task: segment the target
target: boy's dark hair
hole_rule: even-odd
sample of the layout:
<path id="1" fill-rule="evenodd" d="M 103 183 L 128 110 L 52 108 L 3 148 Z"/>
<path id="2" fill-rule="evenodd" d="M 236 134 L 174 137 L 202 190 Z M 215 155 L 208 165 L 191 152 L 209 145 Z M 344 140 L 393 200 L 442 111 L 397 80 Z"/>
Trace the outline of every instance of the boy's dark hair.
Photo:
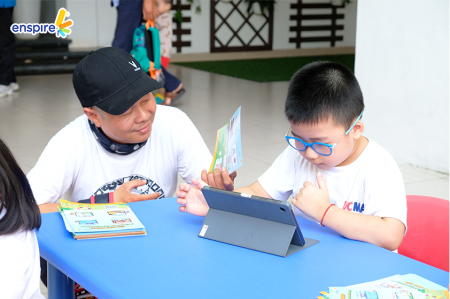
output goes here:
<path id="1" fill-rule="evenodd" d="M 29 182 L 10 151 L 0 138 L 0 214 L 6 210 L 6 214 L 0 219 L 0 236 L 5 235 L 12 234 L 21 230 L 28 231 L 35 229 L 39 229 L 41 224 L 41 215 L 32 192 Z"/>
<path id="2" fill-rule="evenodd" d="M 172 1 L 174 0 L 164 0 L 164 3 L 169 4 L 172 6 L 173 6 L 173 5 Z"/>
<path id="3" fill-rule="evenodd" d="M 335 124 L 344 126 L 347 129 L 351 126 L 354 120 L 364 110 L 364 104 L 362 92 L 355 76 L 348 68 L 341 64 L 333 62 L 324 61 L 316 61 L 308 64 L 295 73 L 292 78 L 289 85 L 287 97 L 285 104 L 285 114 L 288 120 L 296 124 L 317 124 L 319 121 L 326 120 L 331 116 Z"/>

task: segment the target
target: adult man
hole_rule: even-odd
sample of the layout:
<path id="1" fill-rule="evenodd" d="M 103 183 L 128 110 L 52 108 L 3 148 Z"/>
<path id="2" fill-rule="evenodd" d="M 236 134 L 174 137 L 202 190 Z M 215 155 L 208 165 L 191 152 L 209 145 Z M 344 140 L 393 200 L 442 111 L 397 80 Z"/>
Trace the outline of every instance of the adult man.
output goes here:
<path id="1" fill-rule="evenodd" d="M 160 88 L 160 84 L 145 73 L 133 57 L 119 48 L 110 47 L 100 49 L 87 55 L 77 66 L 73 75 L 73 85 L 85 113 L 66 126 L 51 139 L 35 166 L 28 175 L 31 188 L 42 213 L 57 211 L 58 201 L 64 194 L 69 193 L 72 201 L 119 202 L 128 202 L 170 197 L 175 193 L 178 172 L 187 183 L 194 177 L 199 177 L 202 171 L 210 166 L 212 157 L 201 136 L 186 114 L 175 108 L 157 105 L 151 92 Z M 215 177 L 220 176 L 232 189 L 232 180 L 227 173 L 219 174 L 216 170 Z M 46 262 L 41 258 L 42 280 L 46 285 Z"/>
<path id="2" fill-rule="evenodd" d="M 83 107 L 84 115 L 79 117 L 54 136 L 45 149 L 36 165 L 28 175 L 33 192 L 42 212 L 57 211 L 57 201 L 67 192 L 71 193 L 71 201 L 89 200 L 94 194 L 96 202 L 120 201 L 125 202 L 170 197 L 175 191 L 178 173 L 188 182 L 194 177 L 200 176 L 201 171 L 210 165 L 212 157 L 197 129 L 185 114 L 176 108 L 157 106 L 151 91 L 159 89 L 161 84 L 147 76 L 135 59 L 121 49 L 111 47 L 98 50 L 87 55 L 78 65 L 74 72 L 73 79 L 74 88 Z M 114 195 L 104 198 L 106 193 Z"/>

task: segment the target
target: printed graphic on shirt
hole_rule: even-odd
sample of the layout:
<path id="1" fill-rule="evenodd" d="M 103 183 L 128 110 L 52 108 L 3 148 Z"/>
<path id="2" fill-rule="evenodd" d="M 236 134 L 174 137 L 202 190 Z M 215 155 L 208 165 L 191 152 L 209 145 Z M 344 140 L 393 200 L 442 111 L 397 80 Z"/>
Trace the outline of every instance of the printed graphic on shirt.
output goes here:
<path id="1" fill-rule="evenodd" d="M 135 180 L 143 180 L 147 181 L 147 184 L 135 188 L 130 191 L 136 194 L 142 195 L 160 192 L 158 199 L 165 198 L 165 194 L 163 189 L 153 180 L 141 175 L 134 174 L 129 176 L 122 178 L 114 180 L 101 186 L 98 190 L 94 192 L 94 195 L 101 195 L 101 194 L 113 192 L 123 184 L 130 181 Z"/>
<path id="2" fill-rule="evenodd" d="M 342 208 L 343 210 L 352 211 L 358 212 L 361 213 L 364 211 L 364 204 L 361 204 L 357 202 L 348 202 L 346 200 Z"/>

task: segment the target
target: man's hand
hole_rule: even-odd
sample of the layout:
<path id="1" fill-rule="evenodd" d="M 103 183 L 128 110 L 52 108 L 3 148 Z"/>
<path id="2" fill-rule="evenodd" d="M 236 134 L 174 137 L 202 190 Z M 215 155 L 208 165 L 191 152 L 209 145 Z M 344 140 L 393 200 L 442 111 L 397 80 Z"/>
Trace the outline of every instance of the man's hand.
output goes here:
<path id="1" fill-rule="evenodd" d="M 126 203 L 131 202 L 141 201 L 157 199 L 160 195 L 160 193 L 159 192 L 151 194 L 141 195 L 131 193 L 131 190 L 135 188 L 146 184 L 148 182 L 144 180 L 134 180 L 124 184 L 114 191 L 114 202 L 122 202 Z"/>
<path id="2" fill-rule="evenodd" d="M 142 9 L 143 13 L 143 19 L 147 21 L 148 20 L 155 20 L 158 16 L 158 11 L 157 9 L 155 0 L 143 0 L 143 5 Z"/>
<path id="3" fill-rule="evenodd" d="M 202 181 L 206 182 L 207 184 L 208 185 L 214 188 L 223 189 L 230 191 L 234 191 L 234 179 L 236 178 L 237 174 L 238 173 L 234 172 L 230 175 L 225 167 L 221 167 L 223 168 L 221 170 L 217 169 L 212 170 L 214 171 L 208 173 L 205 168 L 202 172 L 201 177 Z"/>
<path id="4" fill-rule="evenodd" d="M 204 181 L 197 179 L 192 178 L 191 181 L 195 186 L 190 185 L 186 183 L 181 184 L 178 191 L 176 192 L 178 204 L 183 205 L 179 207 L 180 212 L 186 212 L 198 216 L 206 216 L 209 209 L 209 207 L 202 193 L 201 188 L 207 185 Z"/>
<path id="5" fill-rule="evenodd" d="M 303 184 L 303 188 L 300 189 L 299 193 L 292 199 L 291 203 L 299 209 L 308 216 L 312 217 L 318 221 L 321 221 L 323 214 L 330 204 L 329 199 L 329 193 L 324 179 L 320 171 L 317 175 L 317 180 L 319 188 L 314 186 L 311 182 L 308 181 Z"/>

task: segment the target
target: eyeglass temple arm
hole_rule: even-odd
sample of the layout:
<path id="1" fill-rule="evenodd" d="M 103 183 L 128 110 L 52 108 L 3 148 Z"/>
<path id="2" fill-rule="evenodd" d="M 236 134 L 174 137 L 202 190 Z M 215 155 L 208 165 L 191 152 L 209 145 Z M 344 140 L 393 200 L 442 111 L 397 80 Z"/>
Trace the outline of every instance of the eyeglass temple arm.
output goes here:
<path id="1" fill-rule="evenodd" d="M 350 132 L 360 119 L 361 118 L 364 111 L 364 109 L 353 124 L 346 132 L 344 136 L 347 135 L 348 135 L 349 131 Z"/>

